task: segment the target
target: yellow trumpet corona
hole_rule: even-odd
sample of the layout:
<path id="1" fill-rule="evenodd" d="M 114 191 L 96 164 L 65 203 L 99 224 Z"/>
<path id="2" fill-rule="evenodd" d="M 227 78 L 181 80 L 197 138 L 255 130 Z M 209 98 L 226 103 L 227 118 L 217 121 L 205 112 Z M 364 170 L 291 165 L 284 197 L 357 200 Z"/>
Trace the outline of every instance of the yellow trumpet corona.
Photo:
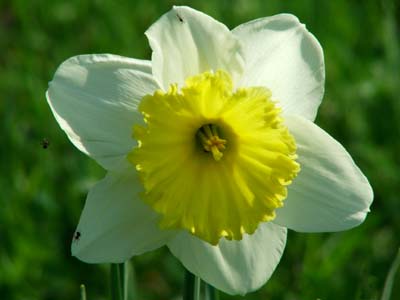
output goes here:
<path id="1" fill-rule="evenodd" d="M 253 233 L 257 228 L 259 223 L 272 220 L 275 216 L 275 209 L 282 206 L 287 194 L 287 186 L 301 169 L 296 160 L 296 142 L 284 124 L 279 109 L 271 99 L 271 94 L 268 89 L 261 87 L 240 88 L 234 91 L 231 77 L 224 71 L 214 72 L 207 72 L 188 78 L 185 85 L 180 89 L 175 85 L 171 85 L 167 93 L 160 90 L 143 98 L 139 109 L 143 115 L 145 125 L 134 127 L 134 138 L 138 140 L 138 146 L 133 149 L 128 158 L 140 173 L 145 190 L 143 198 L 161 217 L 160 226 L 164 229 L 185 229 L 202 239 L 215 245 L 222 236 L 228 239 L 241 240 L 244 233 Z"/>

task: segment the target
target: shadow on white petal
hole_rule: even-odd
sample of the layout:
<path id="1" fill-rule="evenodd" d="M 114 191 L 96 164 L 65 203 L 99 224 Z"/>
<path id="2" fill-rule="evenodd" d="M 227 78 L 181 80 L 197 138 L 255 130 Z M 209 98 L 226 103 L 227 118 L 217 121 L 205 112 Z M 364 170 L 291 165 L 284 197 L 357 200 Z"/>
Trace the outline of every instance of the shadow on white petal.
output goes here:
<path id="1" fill-rule="evenodd" d="M 143 190 L 134 170 L 120 174 L 109 172 L 106 177 L 92 188 L 89 193 L 74 236 L 71 247 L 73 255 L 86 262 L 93 263 L 116 263 L 125 261 L 134 255 L 138 255 L 163 246 L 176 232 L 161 230 L 158 226 L 158 216 L 145 204 L 138 198 L 138 194 Z"/>
<path id="2" fill-rule="evenodd" d="M 284 203 L 284 207 L 277 210 L 277 216 L 273 222 L 297 231 L 308 232 L 328 232 L 345 230 L 357 226 L 363 222 L 368 212 L 373 199 L 373 191 L 367 179 L 356 165 L 351 157 L 339 142 L 335 140 L 315 124 L 305 119 L 295 116 L 286 117 L 286 122 L 297 143 L 298 149 L 298 160 L 301 166 L 301 171 L 288 188 L 288 197 Z"/>
<path id="3" fill-rule="evenodd" d="M 50 83 L 46 96 L 53 113 L 61 127 L 66 133 L 71 141 L 78 149 L 92 157 L 105 168 L 109 170 L 117 170 L 125 167 L 125 156 L 135 143 L 131 136 L 133 124 L 142 122 L 141 114 L 137 110 L 138 103 L 144 95 L 153 93 L 159 87 L 151 74 L 151 62 L 138 60 L 107 54 L 99 54 L 97 55 L 84 55 L 73 57 L 63 62 L 57 70 L 53 79 Z"/>
<path id="4" fill-rule="evenodd" d="M 267 282 L 278 264 L 283 253 L 286 241 L 286 228 L 281 227 L 272 223 L 262 223 L 253 235 L 245 235 L 241 241 L 229 241 L 225 239 L 221 239 L 220 243 L 216 246 L 211 245 L 186 232 L 181 232 L 167 244 L 172 253 L 177 257 L 188 270 L 201 278 L 223 292 L 230 294 L 239 294 L 243 295 L 247 293 L 258 289 Z"/>
<path id="5" fill-rule="evenodd" d="M 182 85 L 187 77 L 193 76 L 209 70 L 217 71 L 221 69 L 227 72 L 233 77 L 234 81 L 240 77 L 243 69 L 243 62 L 241 45 L 238 41 L 225 25 L 205 14 L 189 7 L 181 6 L 174 6 L 173 9 L 166 13 L 149 28 L 145 33 L 149 40 L 150 45 L 153 51 L 152 58 L 154 76 L 162 83 L 164 89 L 167 89 L 170 84 L 175 83 Z"/>
<path id="6" fill-rule="evenodd" d="M 273 97 L 283 109 L 283 114 L 297 114 L 311 120 L 315 118 L 324 93 L 325 72 L 323 52 L 322 48 L 317 40 L 295 16 L 288 14 L 280 14 L 273 16 L 259 19 L 240 25 L 232 31 L 240 40 L 243 44 L 245 63 L 244 72 L 239 84 L 243 86 L 264 86 L 271 90 Z"/>

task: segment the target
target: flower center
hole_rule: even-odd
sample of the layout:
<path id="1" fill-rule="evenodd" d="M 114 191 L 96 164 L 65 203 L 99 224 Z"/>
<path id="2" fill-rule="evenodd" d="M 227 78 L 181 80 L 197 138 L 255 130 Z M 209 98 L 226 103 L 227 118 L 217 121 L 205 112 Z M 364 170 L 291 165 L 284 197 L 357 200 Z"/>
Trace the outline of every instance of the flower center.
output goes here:
<path id="1" fill-rule="evenodd" d="M 167 93 L 160 90 L 143 98 L 139 107 L 144 119 L 144 126 L 134 126 L 134 136 L 139 144 L 129 153 L 128 159 L 135 167 L 139 174 L 145 191 L 139 196 L 160 216 L 160 228 L 165 229 L 183 229 L 214 245 L 222 238 L 240 240 L 245 233 L 250 234 L 254 233 L 260 223 L 274 220 L 276 208 L 281 207 L 287 195 L 287 188 L 301 168 L 296 161 L 296 143 L 284 123 L 279 109 L 271 99 L 271 91 L 262 87 L 247 87 L 234 90 L 230 75 L 222 71 L 214 73 L 207 72 L 188 78 L 185 85 L 179 89 L 177 85 L 171 85 Z"/>
<path id="2" fill-rule="evenodd" d="M 214 124 L 205 124 L 201 128 L 197 130 L 196 136 L 200 143 L 204 151 L 212 154 L 213 158 L 217 161 L 221 159 L 223 155 L 223 151 L 226 147 L 227 140 L 219 138 L 218 127 Z"/>

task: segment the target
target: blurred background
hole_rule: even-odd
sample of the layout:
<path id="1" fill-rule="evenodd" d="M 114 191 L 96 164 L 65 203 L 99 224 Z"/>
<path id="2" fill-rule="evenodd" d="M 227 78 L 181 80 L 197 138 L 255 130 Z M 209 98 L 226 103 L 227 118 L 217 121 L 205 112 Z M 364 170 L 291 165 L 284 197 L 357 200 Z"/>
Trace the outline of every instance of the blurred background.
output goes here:
<path id="1" fill-rule="evenodd" d="M 209 14 L 232 28 L 249 20 L 283 12 L 294 13 L 319 40 L 324 50 L 326 66 L 326 93 L 316 122 L 346 147 L 372 184 L 375 194 L 372 212 L 361 226 L 347 232 L 324 234 L 302 234 L 290 231 L 284 256 L 272 278 L 261 290 L 247 295 L 244 299 L 379 299 L 387 273 L 400 245 L 400 98 L 400 2 L 395 0 L 379 1 L 274 1 L 270 0 L 180 1 L 147 0 L 127 1 L 97 0 L 48 1 L 0 0 L 0 284 L 0 298 L 8 300 L 31 299 L 79 299 L 79 284 L 87 285 L 88 300 L 109 298 L 109 265 L 87 265 L 70 256 L 70 242 L 89 188 L 105 174 L 98 165 L 74 148 L 56 123 L 45 100 L 47 85 L 59 64 L 70 56 L 89 53 L 110 53 L 149 60 L 151 52 L 143 32 L 174 4 L 185 4 Z M 181 292 L 183 268 L 165 247 L 158 250 L 132 259 L 136 277 L 137 299 L 177 299 Z M 400 273 L 395 279 L 392 299 L 400 299 Z M 240 299 L 244 298 L 221 295 L 221 299 Z"/>

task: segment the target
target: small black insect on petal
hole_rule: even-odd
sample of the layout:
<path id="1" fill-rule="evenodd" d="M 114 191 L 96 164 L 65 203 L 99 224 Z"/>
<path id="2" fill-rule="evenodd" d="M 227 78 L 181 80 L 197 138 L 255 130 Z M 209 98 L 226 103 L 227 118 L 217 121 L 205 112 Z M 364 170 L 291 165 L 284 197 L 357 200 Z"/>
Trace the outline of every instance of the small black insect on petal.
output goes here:
<path id="1" fill-rule="evenodd" d="M 74 234 L 73 240 L 76 241 L 78 241 L 80 239 L 81 235 L 82 234 L 78 231 L 77 230 Z"/>
<path id="2" fill-rule="evenodd" d="M 182 24 L 184 22 L 183 18 L 178 14 L 176 15 L 178 19 Z"/>

